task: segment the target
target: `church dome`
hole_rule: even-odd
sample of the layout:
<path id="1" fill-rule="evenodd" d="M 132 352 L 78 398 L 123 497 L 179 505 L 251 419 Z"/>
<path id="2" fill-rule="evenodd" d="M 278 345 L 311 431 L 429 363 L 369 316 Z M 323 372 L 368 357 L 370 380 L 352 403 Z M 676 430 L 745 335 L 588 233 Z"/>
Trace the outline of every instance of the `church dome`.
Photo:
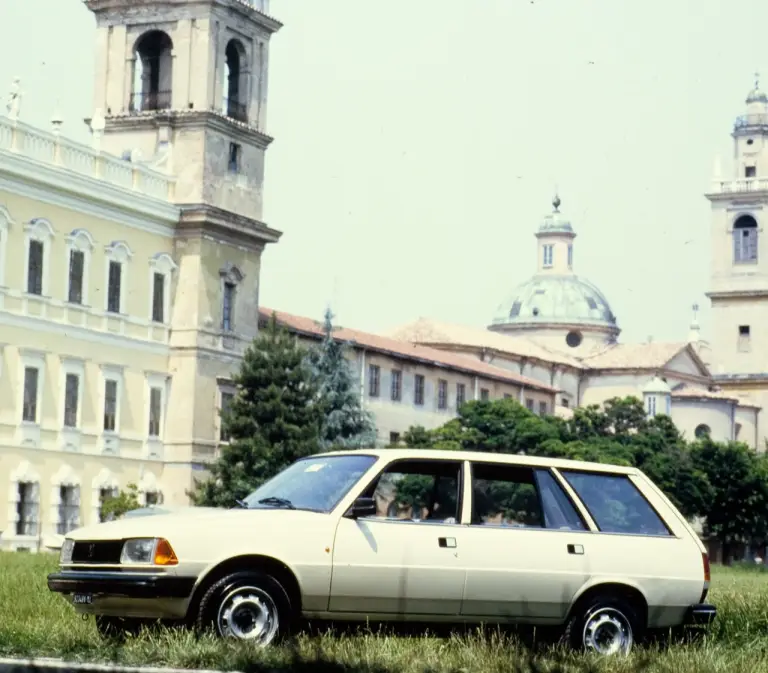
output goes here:
<path id="1" fill-rule="evenodd" d="M 561 324 L 616 328 L 616 318 L 605 296 L 590 282 L 573 274 L 561 275 L 537 274 L 514 290 L 509 299 L 499 306 L 493 321 L 492 325 L 550 325 Z"/>

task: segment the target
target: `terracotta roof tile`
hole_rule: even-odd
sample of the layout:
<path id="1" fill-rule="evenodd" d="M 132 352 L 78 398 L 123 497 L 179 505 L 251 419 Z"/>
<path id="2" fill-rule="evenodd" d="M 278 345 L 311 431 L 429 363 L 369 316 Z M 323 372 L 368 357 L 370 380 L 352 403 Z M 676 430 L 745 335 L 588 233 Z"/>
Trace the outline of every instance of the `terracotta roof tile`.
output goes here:
<path id="1" fill-rule="evenodd" d="M 671 395 L 675 398 L 688 399 L 707 399 L 737 402 L 739 406 L 756 408 L 760 408 L 760 405 L 756 404 L 751 400 L 723 390 L 721 389 L 709 390 L 702 388 L 695 388 L 684 384 L 673 390 Z"/>
<path id="2" fill-rule="evenodd" d="M 334 331 L 334 335 L 340 340 L 351 342 L 359 346 L 405 359 L 415 360 L 435 366 L 461 371 L 488 378 L 520 385 L 550 393 L 558 392 L 556 388 L 532 379 L 470 357 L 423 346 L 398 339 L 376 335 L 342 327 Z M 291 330 L 319 337 L 323 334 L 322 324 L 311 318 L 275 311 L 278 322 Z M 269 319 L 274 310 L 260 306 L 259 312 L 261 319 Z"/>
<path id="3" fill-rule="evenodd" d="M 426 318 L 420 318 L 415 321 L 389 331 L 387 336 L 424 345 L 461 345 L 479 348 L 486 348 L 524 357 L 533 357 L 547 362 L 565 364 L 578 369 L 582 368 L 581 362 L 574 357 L 551 350 L 525 337 L 511 336 L 490 330 L 462 325 L 445 323 Z"/>
<path id="4" fill-rule="evenodd" d="M 615 344 L 607 347 L 601 351 L 582 358 L 583 365 L 591 369 L 644 369 L 661 368 L 688 345 L 684 342 L 628 344 Z"/>

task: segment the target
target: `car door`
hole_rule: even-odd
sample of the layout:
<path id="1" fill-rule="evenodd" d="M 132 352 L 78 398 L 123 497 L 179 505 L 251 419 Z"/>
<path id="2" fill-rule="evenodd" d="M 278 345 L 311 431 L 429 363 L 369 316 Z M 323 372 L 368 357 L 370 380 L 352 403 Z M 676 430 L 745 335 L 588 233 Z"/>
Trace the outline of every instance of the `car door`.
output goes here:
<path id="1" fill-rule="evenodd" d="M 586 523 L 566 493 L 547 469 L 500 463 L 473 461 L 471 465 L 471 519 L 462 532 L 462 558 L 467 572 L 461 614 L 468 617 L 508 618 L 512 621 L 523 620 L 539 623 L 560 622 L 565 616 L 573 598 L 588 579 L 587 561 L 591 534 Z"/>
<path id="2" fill-rule="evenodd" d="M 462 461 L 435 459 L 403 459 L 390 464 L 358 495 L 374 498 L 377 504 L 377 515 L 355 519 L 342 517 L 338 524 L 333 549 L 333 563 L 329 611 L 334 612 L 392 615 L 458 615 L 461 608 L 465 575 L 461 549 L 461 527 L 458 523 L 462 504 Z"/>

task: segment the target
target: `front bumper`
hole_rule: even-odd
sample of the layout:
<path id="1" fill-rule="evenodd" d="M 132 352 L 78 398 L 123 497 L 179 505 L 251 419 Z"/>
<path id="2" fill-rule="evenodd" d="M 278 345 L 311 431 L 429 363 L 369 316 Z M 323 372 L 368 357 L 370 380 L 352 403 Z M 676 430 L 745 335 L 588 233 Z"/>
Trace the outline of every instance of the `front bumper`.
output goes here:
<path id="1" fill-rule="evenodd" d="M 191 594 L 197 579 L 193 577 L 182 577 L 160 574 L 114 571 L 61 571 L 47 575 L 47 583 L 50 591 L 63 594 L 90 594 L 94 596 L 108 596 L 143 599 L 187 599 Z"/>
<path id="2" fill-rule="evenodd" d="M 684 624 L 687 626 L 690 625 L 708 625 L 712 623 L 716 617 L 717 613 L 717 608 L 713 605 L 705 603 L 691 605 L 687 610 Z"/>

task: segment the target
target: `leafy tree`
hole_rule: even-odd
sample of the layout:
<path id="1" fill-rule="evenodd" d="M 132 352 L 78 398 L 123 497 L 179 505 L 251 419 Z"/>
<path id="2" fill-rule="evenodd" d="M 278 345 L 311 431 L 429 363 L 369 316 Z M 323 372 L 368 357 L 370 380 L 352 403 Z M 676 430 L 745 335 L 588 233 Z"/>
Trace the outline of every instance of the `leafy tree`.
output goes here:
<path id="1" fill-rule="evenodd" d="M 108 497 L 103 500 L 100 509 L 101 519 L 104 521 L 121 518 L 126 512 L 137 509 L 141 507 L 138 496 L 138 486 L 134 483 L 129 483 L 126 490 L 120 490 L 117 495 Z"/>
<path id="2" fill-rule="evenodd" d="M 432 446 L 433 438 L 431 433 L 422 426 L 416 425 L 417 426 L 412 426 L 403 434 L 403 441 L 405 445 L 410 448 L 428 448 Z"/>
<path id="3" fill-rule="evenodd" d="M 220 455 L 210 466 L 211 476 L 205 481 L 195 480 L 195 488 L 188 494 L 195 505 L 230 506 L 297 459 L 316 453 L 320 448 L 320 435 L 326 408 L 324 398 L 320 395 L 319 384 L 307 360 L 307 350 L 278 323 L 274 313 L 267 326 L 245 352 L 239 373 L 234 378 L 237 392 L 226 411 L 222 413 L 222 422 L 231 439 L 229 445 L 222 447 Z"/>
<path id="4" fill-rule="evenodd" d="M 346 349 L 345 344 L 334 338 L 333 316 L 329 308 L 325 313 L 324 328 L 324 337 L 320 345 L 309 351 L 309 363 L 319 383 L 319 392 L 326 405 L 326 413 L 321 431 L 320 443 L 321 449 L 371 447 L 375 445 L 377 434 L 373 415 L 361 407 L 359 393 L 356 389 L 356 381 L 345 353 Z"/>
<path id="5" fill-rule="evenodd" d="M 759 456 L 744 444 L 739 442 L 717 443 L 707 437 L 693 444 L 692 451 L 693 464 L 708 476 L 711 487 L 710 501 L 705 511 L 707 531 L 722 544 L 723 558 L 728 562 L 733 543 L 746 543 L 752 541 L 765 541 L 768 537 L 768 520 L 765 515 L 768 510 L 768 463 L 765 456 Z"/>

